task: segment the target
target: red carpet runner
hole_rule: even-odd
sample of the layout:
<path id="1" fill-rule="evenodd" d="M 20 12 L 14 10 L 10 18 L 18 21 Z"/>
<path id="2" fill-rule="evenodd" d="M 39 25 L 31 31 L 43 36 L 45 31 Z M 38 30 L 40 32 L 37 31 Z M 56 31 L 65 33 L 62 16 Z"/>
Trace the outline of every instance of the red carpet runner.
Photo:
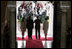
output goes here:
<path id="1" fill-rule="evenodd" d="M 26 48 L 43 48 L 43 46 L 42 41 L 46 39 L 44 37 L 40 37 L 40 39 L 36 39 L 34 34 L 33 36 L 32 34 L 32 40 L 27 38 L 29 37 L 27 36 L 23 39 L 26 40 Z M 47 39 L 48 41 L 52 41 L 54 39 L 52 37 L 48 37 Z M 22 38 L 21 37 L 17 37 L 17 40 L 22 40 Z"/>
<path id="2" fill-rule="evenodd" d="M 43 45 L 41 41 L 39 40 L 30 40 L 30 39 L 26 41 L 26 48 L 43 48 Z"/>

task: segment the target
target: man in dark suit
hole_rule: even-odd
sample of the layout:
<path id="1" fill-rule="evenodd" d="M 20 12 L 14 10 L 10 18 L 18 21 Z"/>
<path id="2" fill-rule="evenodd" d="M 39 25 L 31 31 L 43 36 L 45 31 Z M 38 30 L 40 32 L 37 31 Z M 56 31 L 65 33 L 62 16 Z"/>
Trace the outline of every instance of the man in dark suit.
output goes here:
<path id="1" fill-rule="evenodd" d="M 42 20 L 38 19 L 38 15 L 37 18 L 34 22 L 35 22 L 35 25 L 36 37 L 37 40 L 37 30 L 39 34 L 39 40 L 40 38 L 40 25 L 41 21 Z"/>
<path id="2" fill-rule="evenodd" d="M 31 16 L 29 16 L 27 20 L 27 24 L 28 34 L 28 38 L 31 38 L 32 40 L 32 35 L 33 23 L 33 19 L 32 21 Z"/>

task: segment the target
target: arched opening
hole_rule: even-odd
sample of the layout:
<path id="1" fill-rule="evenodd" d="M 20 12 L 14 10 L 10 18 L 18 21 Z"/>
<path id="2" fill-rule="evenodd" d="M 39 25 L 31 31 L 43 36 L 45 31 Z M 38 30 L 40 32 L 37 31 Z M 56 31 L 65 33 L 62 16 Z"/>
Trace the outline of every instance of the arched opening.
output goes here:
<path id="1" fill-rule="evenodd" d="M 16 2 L 17 7 L 16 7 L 17 11 L 16 11 L 16 21 L 17 23 L 16 23 L 16 40 L 17 40 L 17 44 L 19 45 L 17 46 L 18 48 L 29 48 L 29 47 L 37 47 L 37 46 L 33 46 L 33 45 L 39 45 L 39 46 L 42 45 L 42 48 L 51 48 L 52 47 L 52 42 L 53 42 L 53 16 L 54 16 L 54 5 L 52 4 L 52 2 L 49 2 L 49 1 L 37 1 L 37 2 L 30 1 L 29 3 L 28 1 L 22 2 L 22 1 L 21 2 L 19 1 Z M 21 21 L 22 21 L 22 19 L 24 17 L 26 18 L 26 21 L 29 16 L 31 16 L 32 18 L 31 18 L 33 20 L 33 22 L 37 19 L 36 17 L 39 16 L 39 19 L 40 19 L 41 23 L 40 23 L 40 39 L 36 39 L 36 34 L 37 32 L 35 32 L 36 31 L 35 26 L 37 24 L 33 23 L 34 26 L 34 28 L 32 29 L 32 35 L 31 35 L 32 36 L 32 40 L 28 39 L 29 38 L 28 35 L 30 34 L 28 33 L 28 27 L 24 33 L 24 36 L 22 36 L 22 30 L 21 30 Z M 48 26 L 48 31 L 47 31 L 47 39 L 45 40 L 45 35 L 44 35 L 44 31 L 43 28 L 47 28 L 43 26 L 44 25 L 44 22 L 46 17 L 50 18 L 47 21 L 49 26 Z M 32 6 L 32 9 L 26 9 L 29 4 L 29 8 L 30 8 L 30 6 Z M 37 7 L 39 4 L 40 8 L 39 11 L 37 12 L 38 9 L 37 9 L 38 7 Z M 29 10 L 32 10 L 33 11 L 33 13 L 30 12 Z M 30 25 L 28 26 L 29 28 L 32 27 Z M 32 46 L 31 45 L 29 45 L 29 43 L 32 44 Z M 21 11 L 22 8 L 24 11 Z M 31 5 L 31 3 L 33 4 Z M 21 14 L 20 12 L 22 12 Z M 24 13 L 25 11 L 26 13 Z M 23 14 L 25 14 L 24 16 Z M 33 15 L 31 15 L 32 13 Z M 24 38 L 22 39 L 22 37 Z M 28 23 L 31 24 L 31 23 Z M 30 42 L 27 42 L 30 41 Z M 39 42 L 39 43 L 36 42 Z M 25 7 L 25 6 L 27 6 Z M 26 24 L 26 25 L 28 25 Z M 23 8 L 24 7 L 24 8 Z M 19 10 L 19 11 L 18 10 Z M 28 11 L 28 12 L 27 12 Z M 29 12 L 30 12 L 30 13 Z M 38 13 L 39 12 L 39 13 Z M 27 22 L 27 21 L 26 22 Z M 29 21 L 28 21 L 29 22 Z M 39 22 L 38 23 L 39 23 Z M 38 35 L 39 36 L 39 35 Z M 39 44 L 40 43 L 40 44 Z"/>

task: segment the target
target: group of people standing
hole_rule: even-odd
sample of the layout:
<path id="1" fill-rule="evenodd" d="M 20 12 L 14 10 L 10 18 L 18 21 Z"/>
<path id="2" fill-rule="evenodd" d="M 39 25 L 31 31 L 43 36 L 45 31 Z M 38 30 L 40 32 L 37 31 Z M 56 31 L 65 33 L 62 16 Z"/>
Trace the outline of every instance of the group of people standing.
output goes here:
<path id="1" fill-rule="evenodd" d="M 35 14 L 34 13 L 34 9 L 32 3 L 25 3 L 25 0 L 18 8 L 18 17 L 19 21 L 21 18 L 26 16 L 27 19 L 27 16 Z"/>
<path id="2" fill-rule="evenodd" d="M 43 6 L 38 3 L 37 5 L 34 1 L 33 3 L 25 3 L 25 1 L 23 2 L 23 4 L 20 5 L 20 7 L 18 8 L 19 13 L 18 13 L 19 15 L 18 15 L 18 19 L 22 18 L 22 20 L 21 20 L 21 27 L 20 27 L 22 32 L 22 40 L 24 38 L 24 33 L 26 31 L 26 28 L 28 30 L 28 37 L 29 39 L 31 38 L 32 39 L 32 30 L 33 30 L 34 26 L 33 24 L 35 23 L 36 40 L 37 39 L 37 32 L 39 34 L 39 39 L 40 39 L 40 23 L 43 23 L 43 29 L 45 34 L 45 40 L 47 35 L 48 27 L 49 25 L 48 24 L 50 23 L 48 21 L 49 20 L 49 16 L 46 16 L 46 14 L 45 14 L 45 17 L 44 17 L 45 21 L 43 22 L 41 20 L 42 15 L 40 15 L 40 10 L 41 10 L 41 8 L 43 8 Z M 33 18 L 33 16 L 36 16 L 37 19 L 33 21 L 32 17 Z M 47 9 L 43 11 L 45 11 L 45 13 L 47 12 Z M 36 11 L 37 11 L 37 13 L 38 15 L 33 15 L 36 14 Z M 35 6 L 34 8 L 32 4 L 34 4 Z M 35 10 L 37 10 L 35 11 Z M 46 4 L 45 4 L 46 5 Z"/>
<path id="3" fill-rule="evenodd" d="M 21 29 L 23 37 L 24 39 L 24 33 L 26 30 L 27 28 L 28 32 L 28 39 L 32 39 L 32 31 L 34 27 L 34 23 L 35 23 L 35 29 L 36 39 L 38 39 L 37 34 L 38 32 L 39 36 L 39 40 L 40 38 L 40 23 L 42 23 L 40 19 L 39 20 L 39 16 L 36 17 L 38 18 L 34 21 L 30 18 L 32 17 L 30 15 L 26 20 L 23 16 L 21 23 Z M 46 17 L 44 23 L 43 24 L 43 28 L 45 35 L 45 40 L 46 38 L 46 37 L 48 29 L 48 19 L 50 18 Z"/>

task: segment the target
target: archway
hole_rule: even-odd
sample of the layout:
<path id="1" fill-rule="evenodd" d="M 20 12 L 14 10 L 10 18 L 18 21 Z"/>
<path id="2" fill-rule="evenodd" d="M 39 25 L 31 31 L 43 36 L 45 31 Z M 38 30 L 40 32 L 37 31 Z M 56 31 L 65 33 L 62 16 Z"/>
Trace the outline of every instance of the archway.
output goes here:
<path id="1" fill-rule="evenodd" d="M 41 39 L 40 39 L 42 43 L 41 45 L 43 45 L 43 47 L 45 46 L 46 48 L 51 48 L 52 47 L 52 42 L 53 42 L 53 13 L 55 12 L 53 10 L 54 9 L 52 3 L 50 3 L 48 4 L 47 0 L 46 3 L 47 5 L 50 6 L 50 9 L 49 9 L 50 11 L 49 11 L 49 14 L 46 15 L 46 16 L 49 16 L 49 30 L 48 30 L 47 39 L 48 41 L 46 41 L 47 42 L 47 45 L 45 45 L 46 43 L 45 43 L 45 39 L 44 38 L 46 37 L 44 36 L 44 31 L 43 31 L 43 24 L 40 24 L 41 25 L 41 29 L 40 29 L 41 33 L 40 33 Z M 16 29 L 18 30 L 16 31 L 17 34 L 16 34 L 16 39 L 18 44 L 18 48 L 20 48 L 25 45 L 26 48 L 26 43 L 27 41 L 26 40 L 28 40 L 28 33 L 27 33 L 27 28 L 24 36 L 24 45 L 22 45 L 23 43 L 22 43 L 21 39 L 22 40 L 22 35 L 21 35 L 22 33 L 21 34 L 20 23 L 19 20 L 17 19 L 17 17 L 16 17 L 16 22 L 17 22 L 16 25 L 17 26 Z M 34 40 L 36 41 L 36 38 L 35 38 L 35 29 L 33 29 L 33 33 L 32 33 L 32 41 L 31 42 Z M 45 4 L 43 4 L 43 0 L 42 3 L 40 4 L 45 5 Z M 43 9 L 45 11 L 44 6 Z M 37 19 L 35 17 L 32 18 Z M 43 22 L 44 20 L 41 19 Z M 17 6 L 17 9 L 18 9 L 18 6 Z M 16 5 L 18 5 L 18 3 Z M 18 16 L 17 14 L 16 16 Z M 18 13 L 18 11 L 17 12 Z M 35 16 L 33 15 L 33 16 Z M 36 25 L 34 24 L 34 25 Z M 20 1 L 19 1 L 20 2 Z M 33 2 L 32 2 L 33 3 Z M 37 2 L 38 3 L 38 2 Z M 36 3 L 35 4 L 36 4 Z M 20 5 L 19 5 L 20 6 Z M 38 15 L 38 14 L 37 15 Z M 42 15 L 41 15 L 42 16 Z M 44 15 L 45 16 L 45 15 Z M 18 21 L 18 22 L 17 21 Z M 30 40 L 29 40 L 30 41 Z M 35 43 L 36 43 L 36 42 Z M 39 42 L 40 43 L 40 42 Z M 22 44 L 21 44 L 22 43 Z M 45 43 L 45 44 L 44 44 Z M 20 45 L 21 44 L 21 45 Z M 29 45 L 29 44 L 28 45 Z M 39 44 L 38 45 L 39 45 Z"/>

